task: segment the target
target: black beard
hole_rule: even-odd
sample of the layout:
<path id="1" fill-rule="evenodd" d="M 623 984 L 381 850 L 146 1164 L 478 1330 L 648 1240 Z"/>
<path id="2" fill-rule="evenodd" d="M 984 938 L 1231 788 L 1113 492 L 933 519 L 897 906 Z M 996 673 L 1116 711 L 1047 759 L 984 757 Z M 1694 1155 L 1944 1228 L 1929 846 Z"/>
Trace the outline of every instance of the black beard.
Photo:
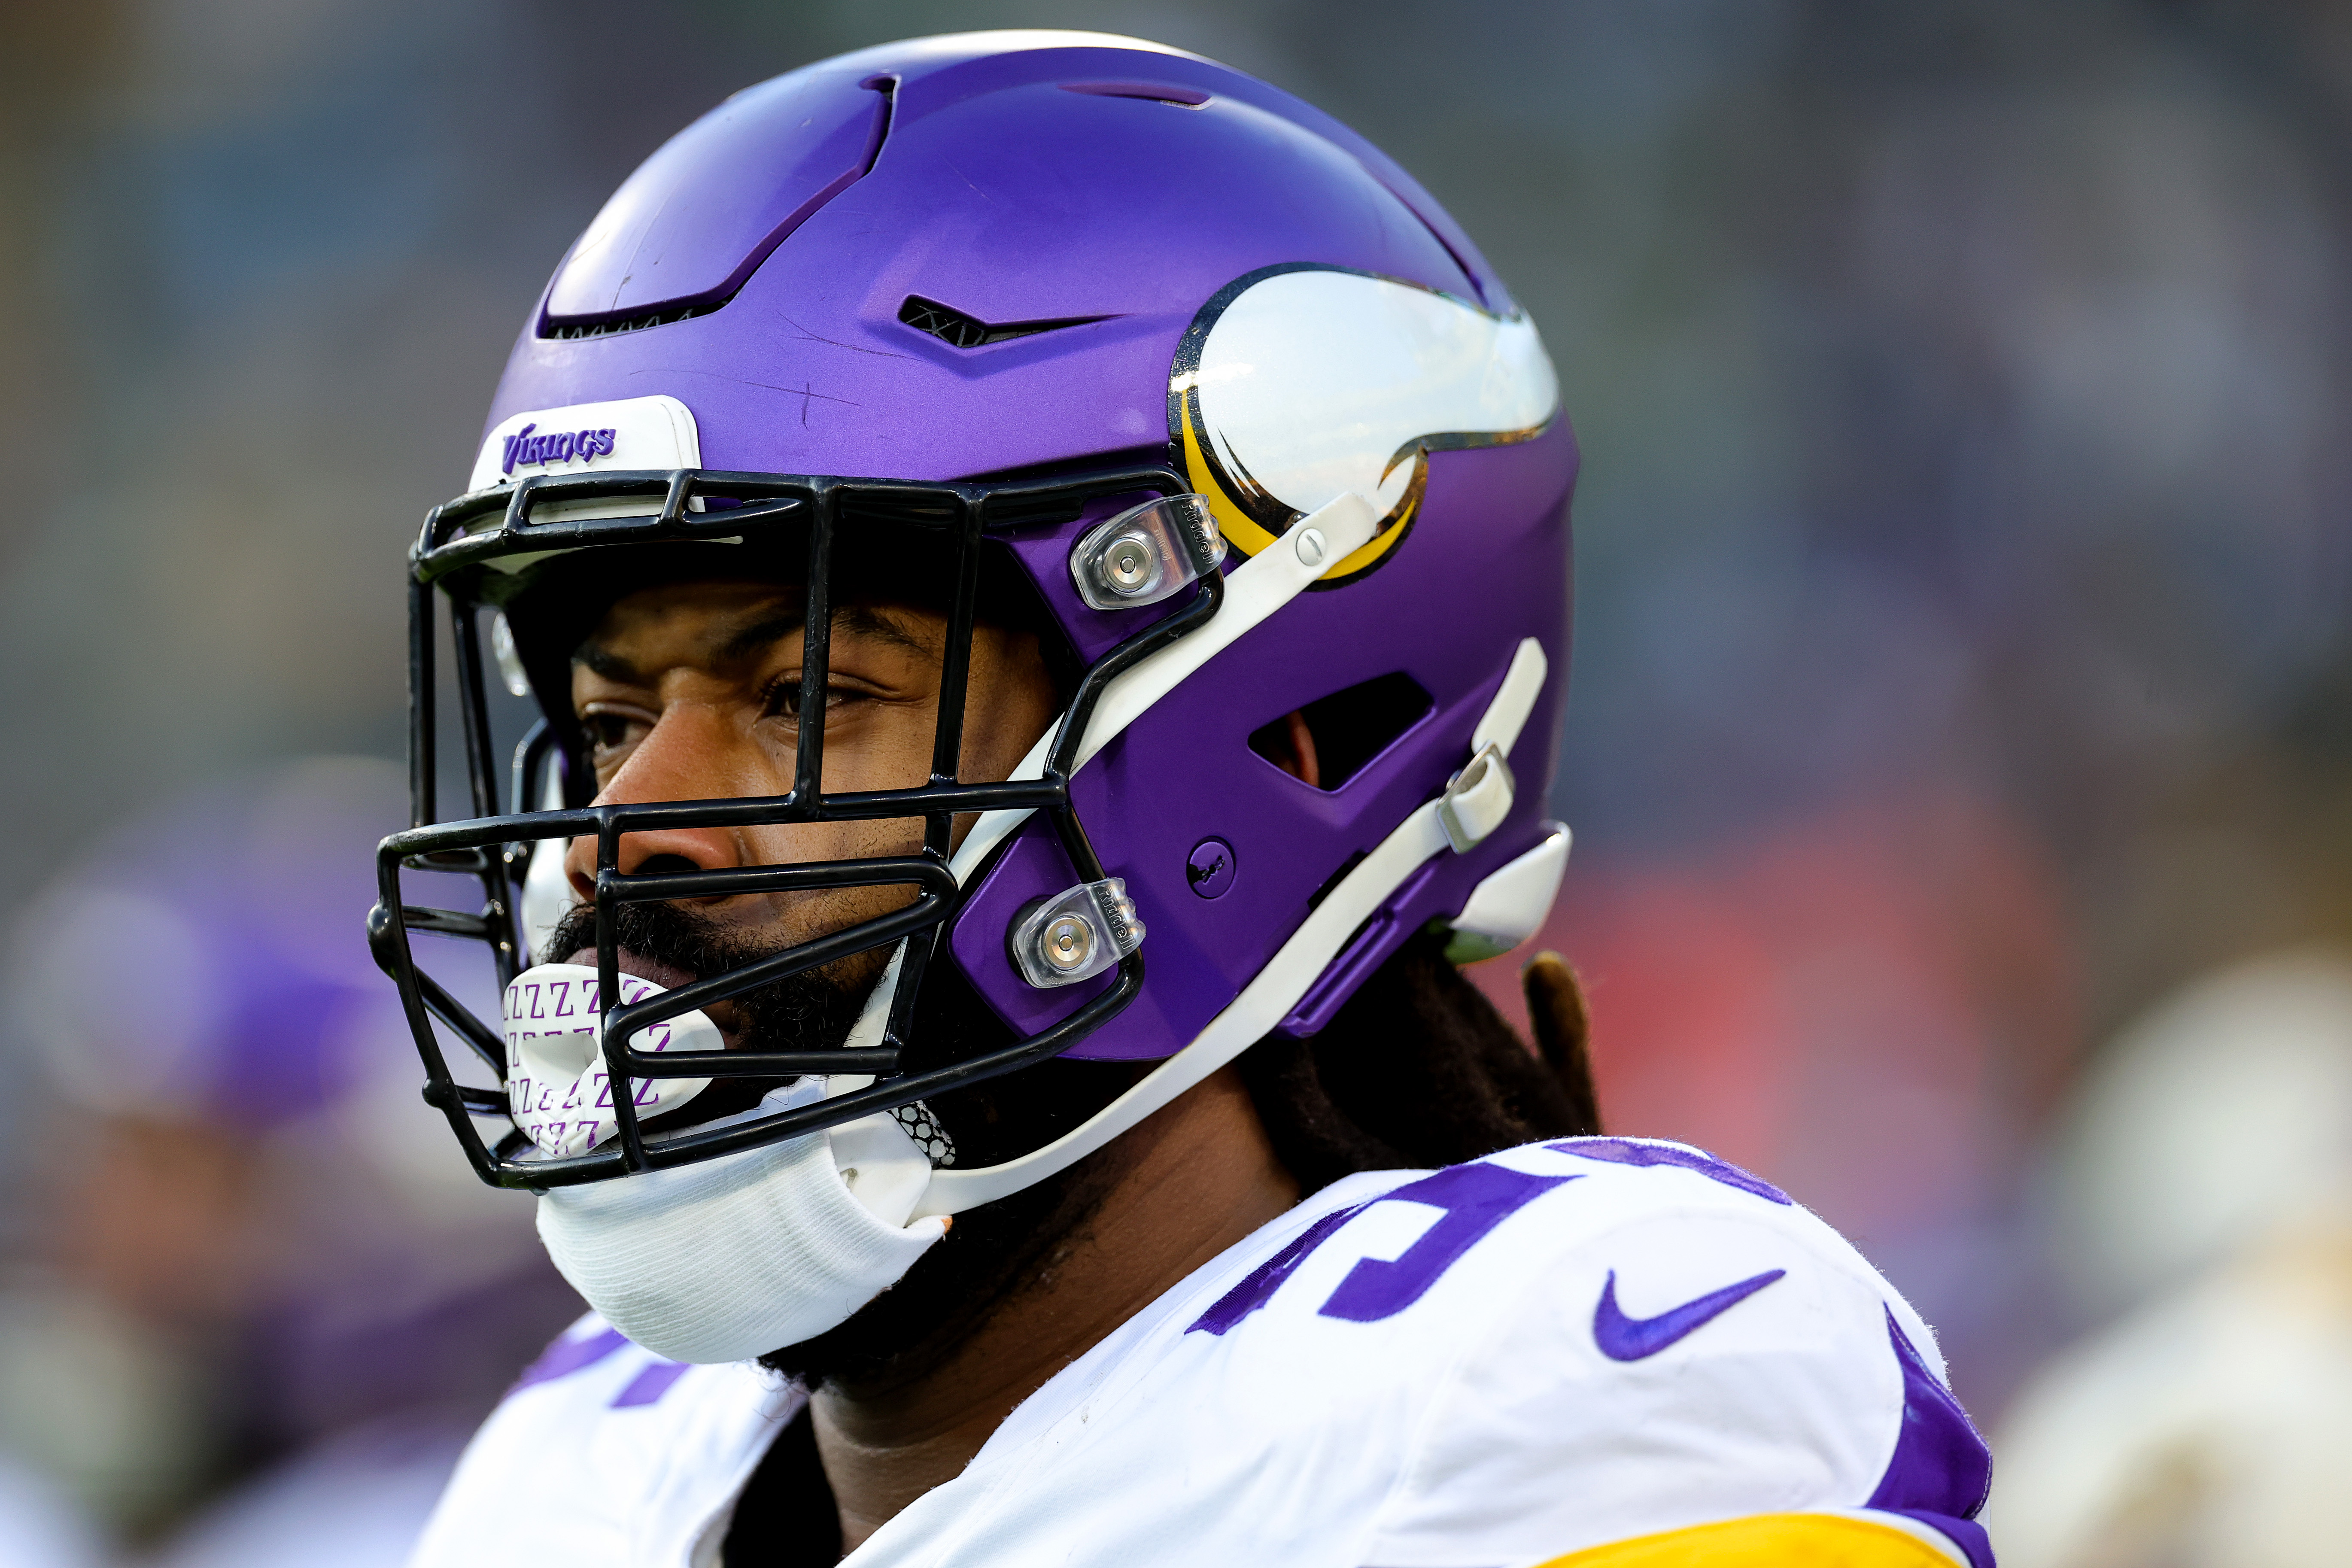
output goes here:
<path id="1" fill-rule="evenodd" d="M 1117 1143 L 1019 1193 L 963 1214 L 901 1280 L 834 1331 L 759 1358 L 811 1390 L 835 1381 L 866 1390 L 912 1383 L 939 1366 L 1009 1298 L 1024 1289 L 1048 1285 L 1061 1259 L 1080 1244 L 1123 1165 Z M 1055 1060 L 932 1097 L 924 1102 L 955 1145 L 957 1166 L 986 1166 L 1030 1152 L 1087 1120 L 1158 1064 Z M 744 1019 L 737 1048 L 767 1051 L 829 1048 L 844 1043 L 873 984 L 843 981 L 836 963 L 772 983 L 734 999 Z M 646 959 L 707 978 L 764 958 L 790 944 L 744 941 L 729 927 L 673 905 L 630 902 L 614 911 L 618 945 Z M 1010 1031 L 943 952 L 928 966 L 917 1000 L 905 1067 L 911 1073 L 970 1058 L 1013 1042 Z M 721 1078 L 683 1106 L 643 1123 L 648 1131 L 689 1125 L 752 1107 L 783 1079 Z M 566 913 L 545 950 L 556 960 L 595 945 L 595 910 L 584 904 Z"/>

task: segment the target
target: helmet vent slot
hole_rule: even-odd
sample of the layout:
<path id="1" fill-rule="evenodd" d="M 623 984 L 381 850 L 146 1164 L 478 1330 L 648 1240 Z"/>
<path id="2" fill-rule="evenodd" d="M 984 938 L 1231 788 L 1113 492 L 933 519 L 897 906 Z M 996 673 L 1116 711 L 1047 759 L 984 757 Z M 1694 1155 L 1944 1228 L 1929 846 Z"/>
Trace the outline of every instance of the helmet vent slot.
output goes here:
<path id="1" fill-rule="evenodd" d="M 1063 90 L 1086 95 L 1145 100 L 1189 110 L 1198 110 L 1211 102 L 1213 95 L 1199 89 L 1181 85 L 1132 81 L 1087 81 L 1058 83 Z"/>
<path id="2" fill-rule="evenodd" d="M 604 317 L 561 320 L 551 317 L 543 318 L 539 335 L 544 339 L 560 340 L 590 339 L 639 331 L 695 318 L 720 309 L 726 300 L 700 301 L 619 318 Z"/>
<path id="3" fill-rule="evenodd" d="M 1348 687 L 1308 704 L 1301 710 L 1312 741 L 1318 773 L 1318 787 L 1328 792 L 1341 788 L 1433 710 L 1434 700 L 1420 684 L 1402 672 L 1394 672 Z M 1248 746 L 1260 756 L 1289 772 L 1288 763 L 1296 760 L 1286 713 L 1251 732 Z"/>
<path id="4" fill-rule="evenodd" d="M 1108 319 L 1103 315 L 992 324 L 941 303 L 911 294 L 901 303 L 898 321 L 961 349 L 972 349 L 1066 328 L 1088 324 Z"/>

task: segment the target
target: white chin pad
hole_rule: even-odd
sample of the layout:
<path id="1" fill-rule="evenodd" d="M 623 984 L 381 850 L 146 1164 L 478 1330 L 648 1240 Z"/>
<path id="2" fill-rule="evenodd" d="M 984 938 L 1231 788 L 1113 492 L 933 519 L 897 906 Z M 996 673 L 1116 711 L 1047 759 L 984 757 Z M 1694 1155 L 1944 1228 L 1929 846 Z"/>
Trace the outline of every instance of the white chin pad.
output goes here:
<path id="1" fill-rule="evenodd" d="M 598 1042 L 599 980 L 593 966 L 551 963 L 528 969 L 508 985 L 501 1004 L 509 1104 L 514 1121 L 544 1156 L 560 1157 L 587 1152 L 617 1134 L 611 1084 Z M 718 1028 L 698 1010 L 640 1030 L 633 1041 L 639 1051 L 721 1051 L 724 1043 Z M 632 1085 L 637 1117 L 646 1119 L 685 1103 L 709 1085 L 709 1079 L 644 1079 Z M 619 980 L 622 1005 L 635 1004 L 663 993 L 664 987 L 625 973 Z"/>
<path id="2" fill-rule="evenodd" d="M 907 1225 L 930 1178 L 929 1161 L 890 1116 L 878 1114 L 831 1130 L 687 1166 L 550 1191 L 539 1200 L 539 1231 L 559 1269 L 584 1299 L 628 1338 L 660 1355 L 688 1363 L 734 1362 L 801 1342 L 840 1324 L 904 1275 L 947 1228 L 937 1215 Z M 772 1093 L 750 1117 L 820 1099 L 823 1080 L 809 1077 Z"/>

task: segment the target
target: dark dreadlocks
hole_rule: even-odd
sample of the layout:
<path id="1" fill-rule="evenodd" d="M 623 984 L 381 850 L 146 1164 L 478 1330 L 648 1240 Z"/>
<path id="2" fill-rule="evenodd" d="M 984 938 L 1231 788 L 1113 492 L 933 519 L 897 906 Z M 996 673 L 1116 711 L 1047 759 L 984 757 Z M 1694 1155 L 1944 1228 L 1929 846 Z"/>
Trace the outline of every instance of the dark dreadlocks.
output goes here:
<path id="1" fill-rule="evenodd" d="M 1558 954 L 1544 952 L 1528 965 L 1522 980 L 1536 1038 L 1533 1053 L 1486 998 L 1444 958 L 1439 935 L 1423 931 L 1374 972 L 1319 1034 L 1298 1040 L 1268 1036 L 1242 1057 L 1239 1068 L 1278 1156 L 1308 1193 L 1360 1170 L 1447 1166 L 1540 1138 L 1597 1134 L 1600 1125 L 1587 1051 L 1588 1019 L 1574 976 Z"/>

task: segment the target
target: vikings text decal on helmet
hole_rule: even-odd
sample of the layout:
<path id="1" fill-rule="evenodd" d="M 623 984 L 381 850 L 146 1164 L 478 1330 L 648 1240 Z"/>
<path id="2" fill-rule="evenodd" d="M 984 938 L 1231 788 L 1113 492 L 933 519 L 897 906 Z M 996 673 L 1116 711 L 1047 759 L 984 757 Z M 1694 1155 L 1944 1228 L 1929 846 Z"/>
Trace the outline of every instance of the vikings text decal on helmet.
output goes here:
<path id="1" fill-rule="evenodd" d="M 700 437 L 693 412 L 674 395 L 649 395 L 531 410 L 511 415 L 491 426 L 479 448 L 467 488 L 472 491 L 536 475 L 560 476 L 594 469 L 671 469 L 700 466 Z M 542 518 L 578 521 L 629 515 L 643 509 L 630 502 L 574 502 L 541 512 Z M 539 556 L 507 558 L 503 570 L 519 571 Z"/>
<path id="2" fill-rule="evenodd" d="M 1512 444 L 1538 435 L 1559 414 L 1558 381 L 1532 322 L 1522 313 L 1502 318 L 1423 285 L 1354 271 L 1300 265 L 1268 268 L 1238 279 L 1211 299 L 1184 336 L 1173 366 L 1169 398 L 1171 435 L 1227 538 L 1244 555 L 1255 555 L 1299 519 L 1350 490 L 1367 497 L 1382 513 L 1376 539 L 1332 565 L 1321 585 L 1349 581 L 1383 560 L 1409 531 L 1425 488 L 1429 451 Z"/>

